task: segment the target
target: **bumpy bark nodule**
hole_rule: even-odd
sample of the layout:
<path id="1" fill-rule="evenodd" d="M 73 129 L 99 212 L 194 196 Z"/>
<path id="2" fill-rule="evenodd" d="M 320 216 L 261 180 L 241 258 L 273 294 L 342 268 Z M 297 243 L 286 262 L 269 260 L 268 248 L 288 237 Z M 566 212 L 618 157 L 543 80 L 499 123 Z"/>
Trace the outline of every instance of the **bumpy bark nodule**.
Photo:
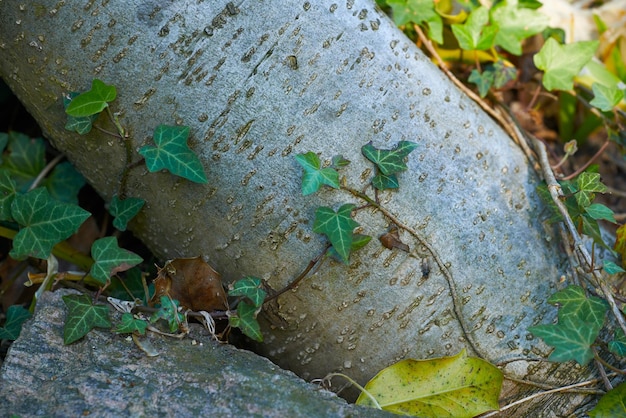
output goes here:
<path id="1" fill-rule="evenodd" d="M 144 166 L 130 171 L 125 193 L 148 202 L 131 228 L 160 258 L 204 255 L 229 282 L 247 275 L 262 277 L 276 290 L 287 284 L 326 246 L 323 237 L 311 231 L 316 207 L 324 205 L 337 209 L 342 203 L 364 204 L 348 193 L 329 189 L 303 198 L 300 192 L 302 171 L 293 156 L 313 150 L 326 161 L 340 153 L 352 163 L 340 171 L 350 186 L 373 194 L 368 183 L 374 170 L 361 154 L 360 147 L 369 142 L 380 148 L 390 148 L 403 139 L 420 145 L 408 158 L 409 170 L 399 175 L 400 190 L 378 194 L 381 204 L 414 232 L 399 231 L 410 252 L 384 248 L 376 239 L 351 256 L 349 265 L 327 260 L 296 289 L 278 298 L 277 311 L 262 320 L 265 340 L 257 349 L 275 362 L 307 378 L 319 378 L 331 371 L 343 371 L 363 384 L 379 370 L 400 359 L 453 355 L 463 348 L 500 366 L 510 375 L 559 385 L 589 377 L 589 369 L 542 362 L 549 348 L 529 333 L 527 327 L 554 319 L 557 311 L 546 303 L 567 268 L 553 233 L 543 222 L 543 208 L 534 191 L 539 178 L 523 154 L 501 128 L 446 79 L 370 0 L 253 2 L 136 0 L 123 2 L 95 1 L 0 2 L 0 74 L 39 122 L 47 137 L 65 154 L 107 200 L 116 191 L 127 156 L 122 141 L 96 130 L 84 137 L 64 130 L 63 93 L 88 89 L 94 77 L 116 86 L 119 94 L 112 106 L 129 132 L 136 161 L 138 147 L 151 141 L 152 130 L 159 124 L 183 124 L 191 127 L 190 147 L 202 158 L 209 185 L 194 184 L 166 173 L 148 173 Z M 540 399 L 527 414 L 571 413 L 589 400 L 579 394 Z M 355 214 L 363 233 L 379 237 L 391 224 L 379 210 L 365 209 Z M 518 397 L 528 387 L 506 382 L 506 392 Z M 113 131 L 109 121 L 102 116 L 97 123 Z"/>

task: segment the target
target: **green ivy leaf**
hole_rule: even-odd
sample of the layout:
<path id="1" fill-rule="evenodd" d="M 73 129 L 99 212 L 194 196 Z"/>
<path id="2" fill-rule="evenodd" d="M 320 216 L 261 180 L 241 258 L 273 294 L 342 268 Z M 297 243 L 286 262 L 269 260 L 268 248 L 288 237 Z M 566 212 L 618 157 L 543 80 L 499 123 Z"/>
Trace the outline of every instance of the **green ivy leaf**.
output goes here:
<path id="1" fill-rule="evenodd" d="M 229 324 L 233 327 L 238 327 L 247 336 L 256 341 L 261 342 L 264 340 L 260 328 L 260 326 L 256 318 L 258 308 L 243 301 L 241 301 L 237 306 L 237 316 L 229 316 Z"/>
<path id="2" fill-rule="evenodd" d="M 451 29 L 458 41 L 460 48 L 467 51 L 476 50 L 485 50 L 492 47 L 496 36 L 497 26 L 487 26 L 489 22 L 489 9 L 481 6 L 472 11 L 464 24 L 452 24 Z"/>
<path id="3" fill-rule="evenodd" d="M 594 219 L 590 216 L 586 214 L 576 217 L 572 217 L 576 223 L 582 225 L 582 230 L 584 234 L 592 238 L 597 244 L 610 251 L 612 249 L 605 243 L 601 233 L 598 221 Z"/>
<path id="4" fill-rule="evenodd" d="M 613 341 L 609 342 L 608 347 L 611 352 L 621 357 L 626 356 L 626 336 L 621 328 L 622 327 L 617 326 L 615 332 Z"/>
<path id="5" fill-rule="evenodd" d="M 339 173 L 332 167 L 321 168 L 321 164 L 318 156 L 312 152 L 308 152 L 305 154 L 299 154 L 295 157 L 298 163 L 303 167 L 304 171 L 302 182 L 302 195 L 308 195 L 317 192 L 322 185 L 327 185 L 336 189 L 340 187 L 339 180 Z"/>
<path id="6" fill-rule="evenodd" d="M 1 167 L 9 171 L 17 186 L 17 190 L 23 193 L 26 192 L 34 180 L 45 167 L 46 163 L 45 158 L 45 142 L 40 138 L 30 138 L 23 134 L 15 132 L 9 132 L 8 137 L 8 154 L 5 154 Z"/>
<path id="7" fill-rule="evenodd" d="M 138 214 L 145 203 L 143 199 L 131 197 L 121 200 L 116 195 L 113 198 L 109 207 L 109 213 L 114 216 L 113 225 L 115 228 L 121 231 L 125 231 L 127 227 L 127 223 Z"/>
<path id="8" fill-rule="evenodd" d="M 16 186 L 15 182 L 8 171 L 5 169 L 0 169 L 0 221 L 8 221 L 12 220 L 11 206 L 14 199 L 17 193 Z"/>
<path id="9" fill-rule="evenodd" d="M 515 67 L 507 65 L 504 61 L 500 60 L 493 64 L 490 68 L 494 75 L 494 87 L 497 89 L 504 87 L 509 82 L 517 79 L 517 70 Z"/>
<path id="10" fill-rule="evenodd" d="M 6 312 L 6 320 L 3 328 L 0 328 L 0 340 L 6 339 L 7 340 L 16 340 L 19 336 L 24 322 L 31 317 L 31 313 L 21 305 L 11 305 Z"/>
<path id="11" fill-rule="evenodd" d="M 153 138 L 157 147 L 149 146 L 144 146 L 138 152 L 145 158 L 147 167 L 150 172 L 155 172 L 163 169 L 167 169 L 172 173 L 194 182 L 206 184 L 208 181 L 202 165 L 199 158 L 187 145 L 187 140 L 189 133 L 189 126 L 176 126 L 160 125 L 155 129 Z"/>
<path id="12" fill-rule="evenodd" d="M 169 328 L 172 333 L 179 329 L 179 326 L 185 322 L 185 316 L 179 312 L 179 303 L 177 300 L 173 300 L 166 296 L 161 296 L 160 301 L 160 305 L 159 310 L 152 315 L 150 319 L 152 323 L 156 322 L 160 319 L 164 319 L 168 322 Z"/>
<path id="13" fill-rule="evenodd" d="M 350 164 L 350 161 L 346 159 L 341 155 L 337 155 L 332 158 L 331 167 L 332 167 L 336 169 L 346 166 Z"/>
<path id="14" fill-rule="evenodd" d="M 314 232 L 326 235 L 343 262 L 348 263 L 351 247 L 353 240 L 353 230 L 360 225 L 351 218 L 351 212 L 356 206 L 352 204 L 343 204 L 337 212 L 328 207 L 319 207 L 316 211 L 314 224 L 313 228 Z"/>
<path id="15" fill-rule="evenodd" d="M 80 190 L 86 183 L 84 177 L 75 169 L 71 163 L 67 162 L 64 162 L 57 165 L 51 173 L 42 184 L 47 188 L 50 194 L 55 199 L 67 203 L 78 204 L 78 194 Z"/>
<path id="16" fill-rule="evenodd" d="M 92 245 L 91 251 L 94 262 L 90 270 L 90 275 L 102 285 L 106 284 L 110 277 L 116 274 L 127 270 L 142 262 L 142 258 L 136 254 L 127 250 L 120 248 L 116 237 L 111 236 L 102 238 L 95 241 Z"/>
<path id="17" fill-rule="evenodd" d="M 248 276 L 238 280 L 232 285 L 232 289 L 229 290 L 228 295 L 232 297 L 240 296 L 245 297 L 251 301 L 254 307 L 260 307 L 265 299 L 267 293 L 262 289 L 260 288 L 261 284 L 261 279 L 254 277 Z"/>
<path id="18" fill-rule="evenodd" d="M 590 217 L 596 220 L 600 220 L 600 219 L 608 221 L 613 223 L 617 223 L 614 217 L 614 213 L 611 209 L 606 206 L 602 204 L 597 203 L 593 203 L 585 208 L 585 210 Z"/>
<path id="19" fill-rule="evenodd" d="M 440 15 L 436 12 L 434 0 L 387 0 L 387 4 L 392 8 L 394 23 L 398 26 L 405 25 L 410 22 L 420 24 L 424 22 L 428 24 L 428 30 L 429 38 L 440 44 L 443 44 L 443 22 Z"/>
<path id="20" fill-rule="evenodd" d="M 576 321 L 569 317 L 559 320 L 558 324 L 552 325 L 540 325 L 529 327 L 529 331 L 535 336 L 543 339 L 547 345 L 554 346 L 554 350 L 549 357 L 549 361 L 562 362 L 573 360 L 584 366 L 593 358 L 593 352 L 590 347 L 598 336 L 598 331 L 588 324 Z"/>
<path id="21" fill-rule="evenodd" d="M 594 97 L 589 103 L 604 112 L 609 112 L 624 99 L 624 92 L 616 87 L 608 87 L 597 82 L 592 84 L 592 88 Z"/>
<path id="22" fill-rule="evenodd" d="M 64 129 L 71 131 L 76 132 L 81 135 L 86 134 L 91 131 L 93 124 L 98 117 L 99 113 L 88 116 L 82 117 L 76 117 L 68 115 L 66 124 Z M 63 96 L 63 105 L 66 110 L 72 100 L 81 93 L 76 92 L 72 92 L 67 96 Z"/>
<path id="23" fill-rule="evenodd" d="M 533 60 L 537 68 L 544 71 L 543 80 L 542 80 L 544 87 L 548 90 L 571 90 L 573 87 L 573 79 L 581 70 L 587 62 L 591 60 L 599 44 L 599 41 L 585 41 L 564 45 L 560 45 L 554 38 L 549 38 L 545 43 L 540 52 L 534 55 Z"/>
<path id="24" fill-rule="evenodd" d="M 603 324 L 605 316 L 608 309 L 608 305 L 606 301 L 597 297 L 587 297 L 583 288 L 576 285 L 571 285 L 563 290 L 555 293 L 548 299 L 548 303 L 555 305 L 560 306 L 558 317 L 560 321 L 566 317 L 571 317 L 573 322 L 578 321 L 593 324 L 594 331 L 598 333 Z"/>
<path id="25" fill-rule="evenodd" d="M 486 69 L 481 73 L 476 69 L 473 69 L 469 76 L 468 81 L 475 84 L 478 87 L 479 95 L 484 98 L 487 94 L 494 82 L 494 75 L 493 71 Z"/>
<path id="26" fill-rule="evenodd" d="M 595 407 L 588 414 L 590 418 L 613 418 L 622 416 L 622 417 L 626 416 L 626 383 L 622 383 L 602 396 Z"/>
<path id="27" fill-rule="evenodd" d="M 607 187 L 600 182 L 600 174 L 598 173 L 582 172 L 577 179 L 578 193 L 575 195 L 578 205 L 583 208 L 589 206 L 593 200 L 596 192 L 603 193 L 607 191 Z"/>
<path id="28" fill-rule="evenodd" d="M 10 256 L 16 259 L 22 259 L 29 256 L 43 259 L 47 259 L 54 245 L 72 235 L 91 214 L 76 205 L 59 202 L 51 198 L 46 188 L 38 188 L 23 195 L 16 195 L 11 206 L 13 219 L 23 227 L 14 238 L 13 247 Z"/>
<path id="29" fill-rule="evenodd" d="M 615 263 L 611 261 L 604 261 L 603 264 L 603 270 L 609 275 L 621 273 L 626 273 L 626 270 L 625 270 L 621 267 Z"/>
<path id="30" fill-rule="evenodd" d="M 64 327 L 64 344 L 68 345 L 78 340 L 84 336 L 92 329 L 96 327 L 107 328 L 111 328 L 111 323 L 109 317 L 109 308 L 105 305 L 93 305 L 91 299 L 82 293 L 81 295 L 68 295 L 61 297 L 68 309 Z"/>
<path id="31" fill-rule="evenodd" d="M 148 324 L 145 320 L 135 318 L 131 313 L 124 313 L 122 316 L 121 321 L 118 325 L 113 331 L 117 333 L 137 333 L 141 335 L 145 335 Z"/>
<path id="32" fill-rule="evenodd" d="M 146 305 L 154 293 L 154 286 L 152 282 L 148 287 L 148 293 L 146 296 L 146 290 L 144 287 L 144 274 L 140 268 L 135 267 L 125 272 L 123 279 L 116 276 L 112 277 L 109 285 L 106 289 L 108 295 L 118 299 L 131 301 L 139 299 Z"/>
<path id="33" fill-rule="evenodd" d="M 108 106 L 108 102 L 115 100 L 116 96 L 116 88 L 112 85 L 107 85 L 99 79 L 94 79 L 90 90 L 72 98 L 66 109 L 67 114 L 74 117 L 87 117 L 101 112 Z"/>
<path id="34" fill-rule="evenodd" d="M 351 253 L 360 249 L 367 245 L 371 240 L 372 237 L 367 235 L 361 234 L 353 234 L 353 238 L 352 243 L 350 249 L 350 253 Z M 328 251 L 328 256 L 329 256 L 339 261 L 343 261 L 341 257 L 337 252 L 334 247 L 330 247 Z"/>
<path id="35" fill-rule="evenodd" d="M 371 143 L 364 145 L 361 150 L 365 157 L 375 164 L 382 173 L 386 175 L 394 174 L 403 171 L 407 169 L 404 159 L 418 146 L 416 143 L 408 141 L 400 141 L 394 149 L 388 150 L 384 150 L 378 149 L 372 146 Z"/>
<path id="36" fill-rule="evenodd" d="M 491 11 L 491 22 L 499 28 L 495 38 L 495 44 L 501 46 L 506 50 L 515 55 L 521 55 L 522 51 L 522 41 L 529 37 L 542 32 L 549 25 L 549 17 L 543 13 L 532 10 L 528 8 L 522 8 L 517 5 L 517 1 L 505 1 L 497 4 Z"/>
<path id="37" fill-rule="evenodd" d="M 373 187 L 379 190 L 394 189 L 399 188 L 399 183 L 396 174 L 386 175 L 382 174 L 378 174 L 372 178 L 372 183 Z"/>

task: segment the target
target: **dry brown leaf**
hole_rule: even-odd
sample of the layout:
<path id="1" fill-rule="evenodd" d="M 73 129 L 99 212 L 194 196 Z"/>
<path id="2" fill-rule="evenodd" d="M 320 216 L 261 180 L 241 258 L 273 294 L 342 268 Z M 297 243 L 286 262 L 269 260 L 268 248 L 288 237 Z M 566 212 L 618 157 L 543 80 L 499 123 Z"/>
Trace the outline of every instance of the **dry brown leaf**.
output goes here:
<path id="1" fill-rule="evenodd" d="M 181 306 L 196 311 L 204 311 L 227 310 L 226 292 L 223 288 L 220 275 L 200 257 L 194 258 L 181 258 L 167 261 L 164 266 L 158 270 L 158 275 L 155 281 L 155 294 L 152 301 L 158 301 L 160 297 L 166 295 L 179 301 Z"/>
<path id="2" fill-rule="evenodd" d="M 403 251 L 408 252 L 410 251 L 409 246 L 403 243 L 400 239 L 398 230 L 397 226 L 392 224 L 388 232 L 380 236 L 379 239 L 384 247 L 390 249 L 397 248 Z"/>

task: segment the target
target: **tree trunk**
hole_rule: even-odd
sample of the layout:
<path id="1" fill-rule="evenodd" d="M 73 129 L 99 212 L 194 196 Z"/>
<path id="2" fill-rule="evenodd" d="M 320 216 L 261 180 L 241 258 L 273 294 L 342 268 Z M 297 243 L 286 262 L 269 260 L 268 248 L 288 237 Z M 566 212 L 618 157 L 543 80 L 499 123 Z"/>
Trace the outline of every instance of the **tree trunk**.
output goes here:
<path id="1" fill-rule="evenodd" d="M 300 193 L 302 170 L 293 156 L 310 151 L 320 154 L 323 162 L 340 153 L 352 163 L 340 171 L 349 185 L 373 195 L 368 185 L 373 169 L 359 151 L 367 142 L 386 149 L 405 139 L 420 145 L 408 158 L 409 169 L 399 176 L 400 189 L 378 194 L 381 205 L 412 231 L 400 229 L 400 238 L 411 250 L 387 249 L 375 239 L 350 257 L 350 265 L 327 260 L 296 289 L 278 298 L 278 310 L 264 324 L 265 341 L 258 350 L 280 365 L 308 378 L 319 378 L 331 371 L 342 371 L 363 384 L 384 367 L 400 359 L 453 355 L 463 348 L 500 366 L 511 376 L 558 384 L 588 378 L 590 370 L 541 362 L 549 349 L 526 330 L 531 325 L 552 321 L 557 311 L 545 301 L 556 289 L 567 268 L 552 231 L 543 224 L 543 208 L 534 191 L 539 179 L 524 155 L 501 128 L 447 80 L 371 1 L 258 1 L 252 2 L 135 0 L 122 2 L 0 2 L 0 74 L 39 122 L 47 137 L 64 153 L 107 200 L 116 192 L 126 159 L 124 143 L 95 129 L 85 137 L 64 130 L 63 93 L 88 90 L 94 77 L 117 87 L 118 96 L 112 106 L 129 132 L 135 161 L 138 147 L 151 143 L 152 130 L 160 124 L 191 126 L 190 146 L 202 159 L 209 182 L 205 187 L 166 173 L 148 173 L 144 166 L 130 171 L 125 194 L 147 200 L 132 229 L 161 259 L 205 255 L 229 282 L 250 274 L 266 279 L 274 289 L 280 289 L 298 275 L 325 246 L 325 238 L 311 231 L 316 207 L 324 205 L 337 209 L 343 203 L 365 204 L 348 193 L 331 189 L 303 197 Z M 587 401 L 583 395 L 563 395 L 549 400 L 542 397 L 528 414 L 570 414 Z M 377 210 L 365 209 L 355 215 L 364 233 L 376 237 L 386 233 L 392 221 Z M 507 393 L 517 397 L 529 387 L 507 383 Z M 97 123 L 112 131 L 113 127 L 103 116 Z"/>

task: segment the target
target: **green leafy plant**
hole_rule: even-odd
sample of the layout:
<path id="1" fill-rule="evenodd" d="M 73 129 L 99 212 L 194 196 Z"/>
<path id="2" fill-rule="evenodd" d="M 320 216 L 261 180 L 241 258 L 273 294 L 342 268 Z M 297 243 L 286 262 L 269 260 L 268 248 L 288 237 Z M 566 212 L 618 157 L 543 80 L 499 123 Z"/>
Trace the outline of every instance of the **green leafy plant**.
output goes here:
<path id="1" fill-rule="evenodd" d="M 4 327 L 0 328 L 0 340 L 4 339 L 11 340 L 17 339 L 21 331 L 22 324 L 31 317 L 31 313 L 23 307 L 18 305 L 12 305 L 7 309 Z"/>
<path id="2" fill-rule="evenodd" d="M 248 276 L 235 282 L 234 283 L 228 293 L 230 297 L 240 297 L 242 298 L 237 305 L 237 313 L 229 316 L 229 324 L 233 327 L 240 328 L 243 333 L 255 341 L 263 342 L 263 339 L 259 324 L 256 318 L 262 306 L 266 296 L 266 292 L 260 288 L 261 284 L 261 280 L 254 277 Z"/>
<path id="3" fill-rule="evenodd" d="M 96 327 L 105 328 L 110 328 L 112 325 L 109 316 L 109 308 L 107 305 L 93 304 L 92 300 L 86 295 L 83 294 L 79 295 L 69 295 L 63 296 L 63 300 L 68 309 L 64 327 L 64 344 L 70 344 L 82 338 L 92 329 Z"/>
<path id="4" fill-rule="evenodd" d="M 156 312 L 150 317 L 150 322 L 154 323 L 161 319 L 165 320 L 168 324 L 170 332 L 176 332 L 180 328 L 182 324 L 186 323 L 185 315 L 180 312 L 180 307 L 179 302 L 163 295 L 160 299 L 160 306 Z"/>

